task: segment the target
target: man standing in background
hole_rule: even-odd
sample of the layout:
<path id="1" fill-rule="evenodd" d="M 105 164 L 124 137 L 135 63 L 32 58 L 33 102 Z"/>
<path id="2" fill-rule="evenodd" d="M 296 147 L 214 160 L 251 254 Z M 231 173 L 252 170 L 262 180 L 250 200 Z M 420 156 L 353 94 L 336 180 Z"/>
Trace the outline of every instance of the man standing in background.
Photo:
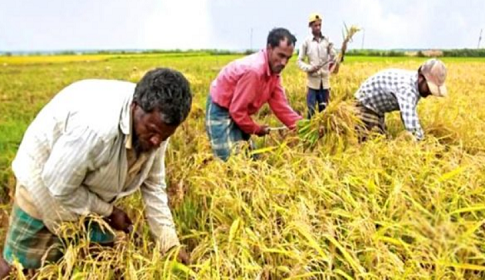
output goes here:
<path id="1" fill-rule="evenodd" d="M 311 118 L 315 113 L 315 107 L 318 107 L 319 112 L 323 111 L 329 103 L 330 85 L 329 79 L 331 73 L 338 73 L 339 65 L 335 60 L 337 56 L 332 44 L 327 37 L 323 36 L 321 32 L 322 24 L 322 16 L 316 13 L 312 13 L 309 18 L 309 26 L 312 32 L 311 36 L 307 37 L 300 47 L 297 63 L 300 69 L 307 73 L 307 85 L 308 89 L 307 96 L 308 118 Z M 305 58 L 309 59 L 305 63 Z"/>

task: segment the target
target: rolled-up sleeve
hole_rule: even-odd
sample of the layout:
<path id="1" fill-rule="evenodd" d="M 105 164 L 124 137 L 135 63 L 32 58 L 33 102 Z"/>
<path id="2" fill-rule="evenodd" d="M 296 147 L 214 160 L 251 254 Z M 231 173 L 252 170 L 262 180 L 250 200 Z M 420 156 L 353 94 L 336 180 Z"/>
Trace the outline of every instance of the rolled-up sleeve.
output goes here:
<path id="1" fill-rule="evenodd" d="M 308 47 L 306 39 L 302 44 L 299 50 L 297 61 L 297 64 L 300 69 L 305 72 L 310 72 L 313 68 L 310 64 L 305 62 L 305 58 L 307 55 L 307 49 Z"/>
<path id="2" fill-rule="evenodd" d="M 43 168 L 42 177 L 43 182 L 53 197 L 64 207 L 74 213 L 81 215 L 86 215 L 92 213 L 96 213 L 103 216 L 107 216 L 111 214 L 113 207 L 83 185 L 83 182 L 88 172 L 97 169 L 102 163 L 103 159 L 108 151 L 104 142 L 99 138 L 97 134 L 88 128 L 82 127 L 78 127 L 64 133 L 53 146 L 51 153 Z"/>
<path id="3" fill-rule="evenodd" d="M 155 157 L 153 165 L 149 172 L 147 179 L 143 183 L 141 187 L 141 191 L 145 207 L 146 217 L 149 224 L 151 233 L 155 239 L 160 242 L 162 253 L 166 252 L 171 248 L 180 244 L 177 235 L 171 212 L 168 203 L 168 199 L 166 191 L 165 172 L 165 167 L 164 158 L 168 143 L 168 139 L 160 148 Z"/>
<path id="4" fill-rule="evenodd" d="M 334 47 L 333 43 L 329 42 L 328 47 L 328 51 L 329 59 L 330 61 L 334 61 L 336 59 L 337 55 L 337 53 Z M 337 62 L 338 63 L 341 61 Z"/>

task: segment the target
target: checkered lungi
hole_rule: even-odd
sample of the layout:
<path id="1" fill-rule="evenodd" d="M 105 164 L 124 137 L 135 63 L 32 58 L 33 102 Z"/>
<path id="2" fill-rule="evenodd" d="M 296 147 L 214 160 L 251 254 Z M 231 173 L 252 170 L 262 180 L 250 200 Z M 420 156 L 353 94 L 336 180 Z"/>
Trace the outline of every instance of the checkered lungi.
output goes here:
<path id="1" fill-rule="evenodd" d="M 366 140 L 369 134 L 369 133 L 376 132 L 381 134 L 385 134 L 387 130 L 385 122 L 385 116 L 378 114 L 372 110 L 366 107 L 359 102 L 357 102 L 356 107 L 356 116 L 362 121 L 363 125 L 358 127 L 359 137 L 360 135 L 361 140 Z"/>
<path id="2" fill-rule="evenodd" d="M 32 217 L 14 203 L 10 219 L 10 225 L 8 230 L 3 253 L 4 258 L 10 265 L 16 260 L 23 265 L 24 269 L 31 269 L 40 268 L 46 262 L 56 262 L 63 256 L 64 244 L 62 240 L 47 229 L 41 220 L 36 219 Z M 92 222 L 87 225 L 89 232 L 89 237 L 91 242 L 103 244 L 108 244 L 114 242 L 115 236 L 110 232 L 106 230 L 102 230 L 98 223 Z"/>
<path id="3" fill-rule="evenodd" d="M 230 116 L 228 109 L 222 107 L 213 102 L 209 93 L 206 109 L 206 118 L 205 125 L 213 153 L 218 157 L 225 161 L 227 161 L 232 151 L 237 153 L 242 143 L 248 143 L 250 148 L 254 148 L 254 143 L 250 140 L 250 135 L 242 131 Z"/>

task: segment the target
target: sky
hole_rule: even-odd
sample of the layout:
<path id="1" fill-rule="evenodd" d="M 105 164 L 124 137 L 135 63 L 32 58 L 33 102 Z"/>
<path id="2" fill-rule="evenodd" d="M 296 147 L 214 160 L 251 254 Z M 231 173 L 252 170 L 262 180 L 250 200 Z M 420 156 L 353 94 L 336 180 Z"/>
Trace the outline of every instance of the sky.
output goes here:
<path id="1" fill-rule="evenodd" d="M 258 49 L 265 47 L 268 32 L 275 27 L 286 27 L 298 38 L 297 47 L 310 33 L 307 20 L 310 13 L 317 12 L 323 16 L 323 32 L 338 48 L 342 41 L 342 31 L 344 24 L 361 26 L 363 30 L 355 36 L 349 48 L 398 49 L 477 48 L 481 28 L 485 30 L 485 0 L 342 0 L 338 1 L 288 0 L 80 0 L 0 0 L 0 51 L 35 51 L 121 49 L 219 49 L 235 50 Z M 480 47 L 485 47 L 485 32 Z"/>

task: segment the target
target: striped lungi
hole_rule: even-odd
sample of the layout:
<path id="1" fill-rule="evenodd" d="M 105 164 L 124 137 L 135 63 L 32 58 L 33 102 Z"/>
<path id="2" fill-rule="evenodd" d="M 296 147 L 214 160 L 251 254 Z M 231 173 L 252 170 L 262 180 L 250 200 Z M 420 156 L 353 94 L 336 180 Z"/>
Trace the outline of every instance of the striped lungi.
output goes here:
<path id="1" fill-rule="evenodd" d="M 32 217 L 15 204 L 14 204 L 10 218 L 10 223 L 5 242 L 3 254 L 4 259 L 11 265 L 15 260 L 22 264 L 23 268 L 28 269 L 40 268 L 45 262 L 56 262 L 62 257 L 64 248 L 62 240 L 47 229 L 42 221 Z M 90 222 L 87 227 L 89 232 L 89 240 L 94 243 L 109 244 L 114 242 L 115 236 L 107 230 L 103 230 L 96 222 Z"/>
<path id="2" fill-rule="evenodd" d="M 209 95 L 206 108 L 206 117 L 205 126 L 213 153 L 222 160 L 227 161 L 232 152 L 238 152 L 238 150 L 244 143 L 248 143 L 250 148 L 254 148 L 254 144 L 250 139 L 250 135 L 242 131 L 230 116 L 228 109 L 220 106 L 212 101 L 210 94 Z"/>

